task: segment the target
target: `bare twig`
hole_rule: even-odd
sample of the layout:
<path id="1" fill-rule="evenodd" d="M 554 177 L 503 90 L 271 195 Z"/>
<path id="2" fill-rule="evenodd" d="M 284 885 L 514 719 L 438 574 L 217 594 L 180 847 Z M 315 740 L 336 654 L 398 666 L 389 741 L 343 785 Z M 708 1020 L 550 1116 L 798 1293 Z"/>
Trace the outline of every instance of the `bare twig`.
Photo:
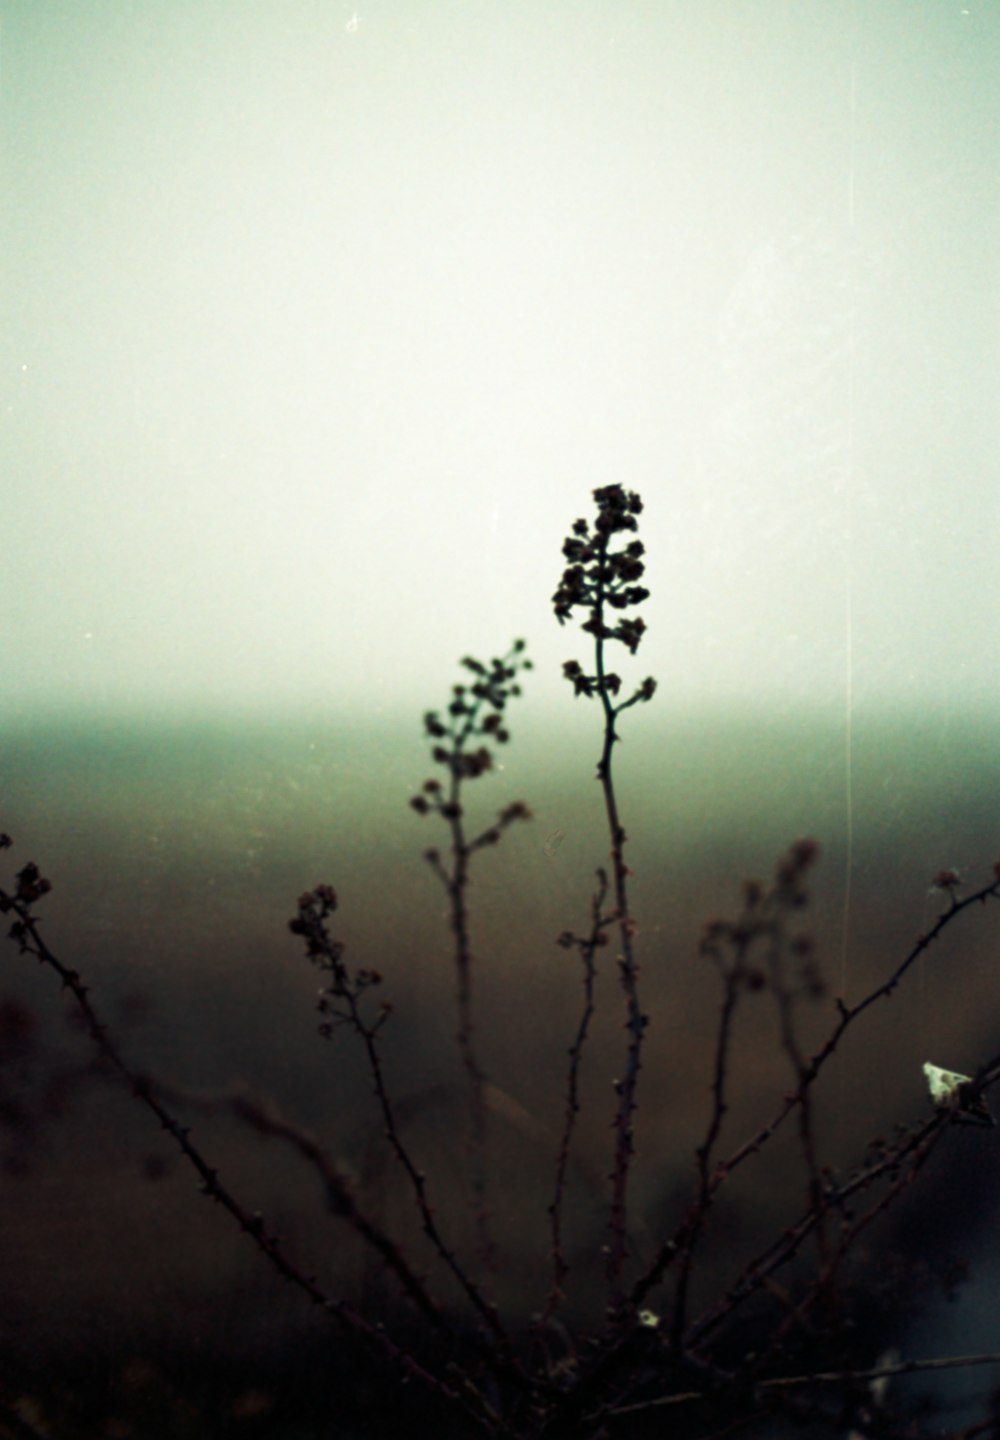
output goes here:
<path id="1" fill-rule="evenodd" d="M 59 976 L 64 988 L 71 992 L 91 1037 L 103 1057 L 128 1085 L 134 1097 L 151 1111 L 200 1178 L 202 1193 L 220 1205 L 284 1279 L 329 1315 L 337 1319 L 359 1340 L 444 1400 L 467 1408 L 475 1387 L 463 1376 L 461 1392 L 432 1374 L 411 1353 L 394 1342 L 383 1325 L 372 1324 L 344 1300 L 326 1294 L 316 1279 L 299 1269 L 286 1254 L 277 1238 L 267 1232 L 261 1215 L 247 1211 L 194 1144 L 189 1127 L 183 1126 L 156 1096 L 146 1081 L 123 1057 L 91 1001 L 88 988 L 77 971 L 61 962 L 43 938 L 31 906 L 52 888 L 32 862 L 17 875 L 18 887 L 13 895 L 0 887 L 0 912 L 12 913 L 16 917 L 9 932 L 23 953 L 30 953 Z M 478 1418 L 489 1408 L 483 1399 Z"/>
<path id="2" fill-rule="evenodd" d="M 739 1277 L 720 1299 L 684 1333 L 684 1349 L 691 1353 L 758 1290 L 771 1275 L 795 1256 L 802 1242 L 831 1210 L 842 1207 L 849 1198 L 887 1173 L 895 1173 L 904 1162 L 909 1160 L 918 1166 L 923 1164 L 943 1133 L 950 1117 L 939 1112 L 910 1133 L 896 1146 L 843 1184 L 829 1189 L 818 1206 L 810 1205 L 800 1219 L 787 1228 L 756 1257 L 744 1267 Z"/>
<path id="3" fill-rule="evenodd" d="M 563 1299 L 563 1283 L 568 1272 L 563 1250 L 562 1223 L 566 1179 L 574 1130 L 580 1109 L 579 1094 L 579 1079 L 584 1047 L 595 1008 L 594 993 L 596 970 L 594 957 L 597 949 L 606 944 L 606 932 L 613 919 L 602 914 L 608 888 L 606 872 L 598 869 L 597 883 L 591 902 L 591 929 L 587 937 L 578 937 L 567 931 L 561 934 L 557 943 L 564 948 L 578 948 L 583 964 L 584 1002 L 576 1034 L 570 1048 L 563 1125 L 557 1152 L 554 1191 L 548 1210 L 551 1227 L 552 1280 L 549 1293 L 537 1330 L 542 1329 Z"/>
<path id="4" fill-rule="evenodd" d="M 949 907 L 926 933 L 919 937 L 903 960 L 885 981 L 851 1007 L 839 996 L 835 1002 L 838 1017 L 826 1041 L 804 1065 L 799 1083 L 768 1122 L 757 1130 L 724 1160 L 717 1164 L 709 1186 L 710 1197 L 731 1178 L 737 1169 L 757 1154 L 802 1105 L 808 1092 L 838 1047 L 846 1031 L 876 1002 L 891 995 L 914 964 L 955 920 L 974 906 L 1000 897 L 999 877 L 960 901 L 953 896 Z M 630 1303 L 635 1309 L 642 1305 L 651 1290 L 658 1284 L 687 1243 L 692 1220 L 689 1215 L 671 1236 L 663 1242 L 652 1263 L 636 1283 L 630 1295 Z"/>
<path id="5" fill-rule="evenodd" d="M 751 937 L 747 934 L 737 943 L 733 960 L 727 964 L 717 950 L 713 952 L 722 972 L 723 992 L 714 1051 L 712 1086 L 712 1106 L 705 1135 L 696 1150 L 697 1190 L 690 1223 L 678 1252 L 680 1256 L 671 1325 L 671 1341 L 675 1349 L 679 1349 L 686 1320 L 688 1290 L 696 1245 L 708 1216 L 711 1200 L 711 1160 L 728 1109 L 727 1086 L 730 1044 L 738 1000 L 751 975 L 745 962 Z"/>
<path id="6" fill-rule="evenodd" d="M 757 1392 L 802 1388 L 814 1385 L 846 1385 L 866 1383 L 877 1379 L 893 1379 L 912 1374 L 940 1372 L 1000 1364 L 1000 1351 L 961 1356 L 906 1360 L 867 1369 L 823 1371 L 785 1376 L 771 1376 L 756 1380 L 754 1387 Z M 711 1392 L 706 1390 L 686 1390 L 609 1408 L 590 1418 L 620 1418 L 704 1401 Z M 735 1373 L 728 1378 L 736 1379 Z"/>
<path id="7" fill-rule="evenodd" d="M 387 1139 L 410 1183 L 425 1233 L 438 1255 L 460 1285 L 470 1303 L 499 1343 L 508 1350 L 507 1340 L 495 1309 L 484 1297 L 456 1253 L 445 1239 L 430 1203 L 426 1174 L 418 1167 L 402 1137 L 385 1080 L 378 1044 L 378 1034 L 389 1012 L 383 1004 L 375 1020 L 367 1020 L 362 1008 L 362 995 L 382 978 L 375 971 L 361 970 L 352 975 L 343 959 L 344 945 L 330 936 L 325 920 L 337 907 L 337 897 L 331 886 L 321 885 L 299 897 L 298 913 L 289 924 L 294 933 L 304 936 L 308 957 L 331 978 L 319 1004 L 321 1012 L 349 1025 L 362 1042 Z M 330 1035 L 333 1022 L 326 1020 L 320 1030 Z"/>
<path id="8" fill-rule="evenodd" d="M 350 1225 L 377 1255 L 433 1329 L 450 1337 L 454 1331 L 438 1304 L 432 1299 L 424 1281 L 414 1270 L 399 1247 L 386 1231 L 372 1221 L 359 1204 L 351 1179 L 336 1166 L 318 1139 L 304 1127 L 280 1113 L 275 1104 L 240 1088 L 233 1088 L 220 1092 L 197 1092 L 144 1075 L 148 1088 L 166 1103 L 207 1113 L 226 1111 L 261 1136 L 281 1140 L 294 1150 L 320 1179 L 329 1211 Z"/>

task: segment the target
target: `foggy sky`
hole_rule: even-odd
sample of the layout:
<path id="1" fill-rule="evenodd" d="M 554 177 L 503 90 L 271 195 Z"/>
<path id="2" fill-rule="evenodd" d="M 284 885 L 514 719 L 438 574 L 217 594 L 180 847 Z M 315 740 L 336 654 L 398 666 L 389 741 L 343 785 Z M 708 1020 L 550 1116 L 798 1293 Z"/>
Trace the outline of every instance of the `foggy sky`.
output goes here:
<path id="1" fill-rule="evenodd" d="M 25 718 L 48 711 L 432 703 L 462 653 L 497 653 L 523 634 L 540 664 L 537 697 L 558 693 L 558 663 L 575 649 L 550 614 L 561 540 L 596 486 L 616 479 L 645 495 L 650 630 L 640 663 L 679 699 L 842 708 L 848 684 L 857 705 L 974 705 L 994 700 L 1000 486 L 999 9 L 980 0 L 756 0 L 543 4 L 509 0 L 252 0 L 51 1 L 2 7 L 3 250 L 2 711 Z"/>

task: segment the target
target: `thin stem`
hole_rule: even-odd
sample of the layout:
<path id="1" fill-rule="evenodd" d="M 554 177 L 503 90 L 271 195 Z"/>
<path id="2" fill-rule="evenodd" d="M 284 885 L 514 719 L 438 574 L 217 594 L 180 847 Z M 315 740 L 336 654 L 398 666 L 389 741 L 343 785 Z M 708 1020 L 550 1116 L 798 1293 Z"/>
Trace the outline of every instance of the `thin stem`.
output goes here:
<path id="1" fill-rule="evenodd" d="M 724 1160 L 718 1163 L 710 1184 L 709 1195 L 713 1196 L 749 1158 L 757 1155 L 790 1116 L 802 1106 L 809 1090 L 838 1047 L 846 1031 L 876 1002 L 893 994 L 907 972 L 953 921 L 975 904 L 985 904 L 987 900 L 1000 898 L 1000 878 L 959 901 L 953 897 L 949 907 L 926 933 L 919 937 L 903 960 L 885 982 L 875 988 L 854 1006 L 848 1006 L 840 996 L 836 1002 L 838 1017 L 827 1040 L 804 1065 L 798 1086 L 784 1101 L 776 1114 Z M 637 1308 L 643 1303 L 651 1290 L 659 1283 L 687 1243 L 692 1222 L 690 1215 L 661 1246 L 652 1263 L 636 1283 L 630 1294 L 630 1304 Z"/>
<path id="2" fill-rule="evenodd" d="M 930 1373 L 1000 1364 L 1000 1352 L 987 1352 L 960 1356 L 905 1360 L 861 1370 L 822 1371 L 785 1376 L 764 1377 L 755 1382 L 755 1391 L 784 1390 L 824 1384 L 848 1385 L 884 1379 L 893 1379 L 913 1374 Z M 709 1393 L 703 1390 L 687 1390 L 615 1407 L 588 1418 L 613 1419 L 704 1401 Z"/>
<path id="3" fill-rule="evenodd" d="M 389 1011 L 383 1007 L 374 1023 L 366 1019 L 360 1002 L 374 972 L 364 971 L 352 979 L 342 958 L 343 945 L 331 937 L 326 925 L 327 916 L 337 903 L 334 893 L 327 885 L 300 896 L 298 914 L 290 927 L 305 938 L 308 955 L 333 979 L 320 1002 L 320 1011 L 351 1027 L 363 1044 L 374 1092 L 382 1116 L 385 1137 L 408 1178 L 426 1236 L 498 1343 L 509 1350 L 507 1339 L 494 1307 L 485 1298 L 441 1233 L 429 1197 L 426 1175 L 415 1162 L 402 1137 L 384 1075 L 379 1046 L 379 1034 Z M 330 1025 L 327 1021 L 322 1030 L 329 1034 Z"/>
<path id="4" fill-rule="evenodd" d="M 793 1258 L 802 1242 L 832 1209 L 842 1207 L 846 1200 L 888 1172 L 895 1172 L 907 1157 L 916 1157 L 914 1164 L 921 1165 L 943 1134 L 949 1117 L 940 1111 L 925 1122 L 900 1145 L 840 1186 L 831 1188 L 820 1207 L 810 1207 L 798 1221 L 788 1228 L 760 1254 L 746 1265 L 738 1278 L 722 1298 L 684 1334 L 684 1349 L 692 1350 L 712 1333 L 755 1293 L 774 1272 Z"/>
<path id="5" fill-rule="evenodd" d="M 267 1103 L 251 1093 L 237 1088 L 218 1093 L 203 1093 L 191 1091 L 150 1076 L 143 1076 L 144 1083 L 166 1103 L 210 1113 L 226 1110 L 258 1134 L 284 1141 L 315 1171 L 323 1187 L 328 1207 L 332 1214 L 346 1221 L 379 1256 L 388 1271 L 395 1275 L 404 1291 L 435 1330 L 450 1336 L 454 1332 L 438 1305 L 432 1300 L 424 1282 L 416 1273 L 398 1246 L 384 1230 L 369 1219 L 357 1202 L 350 1179 L 339 1170 L 318 1140 L 303 1127 L 283 1116 L 272 1103 Z"/>
<path id="6" fill-rule="evenodd" d="M 724 988 L 715 1048 L 712 1088 L 712 1108 L 705 1136 L 696 1153 L 698 1187 L 690 1222 L 684 1241 L 675 1294 L 671 1327 L 671 1343 L 675 1351 L 679 1351 L 686 1321 L 688 1291 L 696 1246 L 708 1217 L 712 1196 L 711 1159 L 728 1108 L 727 1089 L 728 1063 L 732 1028 L 742 981 L 741 956 L 724 977 Z"/>
<path id="7" fill-rule="evenodd" d="M 496 1269 L 496 1251 L 489 1222 L 487 1184 L 487 1109 L 485 1101 L 486 1074 L 479 1060 L 475 1037 L 472 981 L 473 963 L 466 893 L 468 879 L 470 848 L 466 842 L 462 825 L 460 799 L 461 777 L 453 773 L 450 790 L 452 806 L 459 813 L 451 818 L 453 869 L 447 886 L 451 910 L 450 924 L 454 938 L 458 1019 L 456 1040 L 463 1069 L 467 1078 L 470 1110 L 474 1207 L 480 1257 L 487 1269 Z"/>
<path id="8" fill-rule="evenodd" d="M 24 952 L 31 953 L 58 975 L 64 988 L 70 991 L 83 1017 L 86 1028 L 102 1056 L 128 1085 L 134 1097 L 154 1115 L 200 1178 L 202 1194 L 219 1204 L 287 1282 L 304 1293 L 312 1303 L 345 1325 L 364 1344 L 403 1369 L 406 1374 L 443 1399 L 467 1409 L 467 1397 L 477 1393 L 469 1377 L 461 1376 L 461 1393 L 432 1374 L 412 1354 L 395 1343 L 382 1324 L 373 1324 L 347 1303 L 325 1293 L 316 1279 L 299 1269 L 286 1254 L 277 1238 L 266 1231 L 261 1215 L 247 1211 L 194 1144 L 189 1127 L 183 1126 L 157 1097 L 147 1080 L 125 1060 L 92 1003 L 80 973 L 61 962 L 43 939 L 28 904 L 0 889 L 0 908 L 18 915 L 11 934 Z"/>
<path id="9" fill-rule="evenodd" d="M 527 807 L 519 802 L 507 807 L 490 826 L 470 842 L 464 827 L 463 786 L 492 769 L 492 754 L 485 743 L 472 752 L 469 747 L 475 738 L 505 742 L 509 738 L 502 719 L 507 699 L 521 692 L 515 681 L 519 670 L 531 668 L 531 661 L 522 658 L 524 641 L 516 640 L 506 655 L 488 665 L 468 656 L 461 663 L 475 678 L 471 684 L 454 685 L 446 721 L 434 710 L 425 714 L 425 726 L 430 737 L 451 742 L 433 747 L 433 758 L 449 770 L 446 795 L 437 779 L 426 781 L 422 793 L 409 802 L 421 814 L 436 812 L 449 823 L 451 865 L 446 867 L 437 848 L 424 853 L 448 895 L 454 950 L 458 1020 L 456 1043 L 469 1094 L 474 1210 L 480 1258 L 487 1270 L 495 1270 L 497 1259 L 489 1222 L 487 1170 L 487 1077 L 478 1055 L 473 1005 L 473 955 L 467 899 L 471 858 L 475 851 L 498 842 L 505 828 L 515 820 L 531 818 Z"/>
<path id="10" fill-rule="evenodd" d="M 541 1332 L 563 1299 L 563 1284 L 569 1268 L 564 1256 L 562 1222 L 566 1182 L 573 1135 L 580 1108 L 579 1095 L 579 1079 L 584 1048 L 595 1009 L 594 990 L 596 977 L 595 952 L 604 943 L 606 930 L 612 919 L 602 915 L 608 887 L 607 874 L 600 868 L 597 872 L 597 886 L 591 902 L 591 928 L 589 936 L 582 938 L 565 931 L 558 941 L 565 949 L 575 945 L 580 951 L 583 964 L 584 1003 L 574 1040 L 570 1048 L 563 1123 L 557 1154 L 554 1194 L 547 1211 L 550 1217 L 552 1278 L 549 1295 L 536 1329 L 536 1334 Z"/>

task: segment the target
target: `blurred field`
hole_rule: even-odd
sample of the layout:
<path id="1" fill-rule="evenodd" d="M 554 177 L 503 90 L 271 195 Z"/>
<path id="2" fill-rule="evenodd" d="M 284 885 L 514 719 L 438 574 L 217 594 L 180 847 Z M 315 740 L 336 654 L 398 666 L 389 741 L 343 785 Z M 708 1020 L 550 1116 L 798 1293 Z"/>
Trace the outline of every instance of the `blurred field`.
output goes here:
<path id="1" fill-rule="evenodd" d="M 416 1224 L 381 1140 L 368 1085 L 346 1032 L 327 1045 L 315 1035 L 315 978 L 285 926 L 299 892 L 323 880 L 335 884 L 342 902 L 334 928 L 356 962 L 378 966 L 396 1011 L 385 1035 L 391 1084 L 449 1232 L 467 1242 L 467 1124 L 454 1053 L 454 998 L 442 894 L 420 851 L 443 837 L 405 803 L 432 771 L 417 723 L 331 717 L 303 722 L 54 725 L 9 730 L 0 747 L 4 828 L 16 841 L 7 861 L 37 860 L 56 887 L 44 906 L 47 937 L 64 959 L 82 969 L 137 1065 L 200 1091 L 237 1084 L 265 1095 L 324 1138 L 374 1208 L 420 1253 Z M 983 885 L 1000 848 L 1000 733 L 991 718 L 859 716 L 853 733 L 852 848 L 848 857 L 844 731 L 839 723 L 791 716 L 684 716 L 670 723 L 652 707 L 631 719 L 616 759 L 634 881 L 649 1028 L 633 1189 L 635 1257 L 640 1260 L 682 1210 L 706 1108 L 717 985 L 696 944 L 705 918 L 736 914 L 741 879 L 767 875 L 790 840 L 808 833 L 824 848 L 805 925 L 816 937 L 831 992 L 803 1017 L 813 1039 L 826 1034 L 842 975 L 854 999 L 887 974 L 943 905 L 928 882 L 946 864 Z M 8 947 L 0 985 L 0 1090 L 4 1171 L 0 1183 L 0 1351 L 10 1366 L 99 1354 L 107 1365 L 185 1347 L 254 1367 L 310 1325 L 303 1303 L 269 1276 L 242 1236 L 197 1195 L 193 1177 L 127 1097 L 82 1075 L 90 1054 L 52 980 Z M 485 822 L 510 799 L 527 800 L 536 817 L 479 857 L 471 894 L 481 1052 L 492 1082 L 493 1213 L 504 1261 L 497 1288 L 502 1303 L 526 1312 L 542 1300 L 548 1280 L 545 1218 L 568 1046 L 580 1004 L 576 957 L 553 944 L 561 929 L 584 927 L 594 867 L 607 859 L 591 714 L 578 707 L 553 726 L 524 706 L 499 772 L 469 788 Z M 923 1060 L 968 1072 L 1000 1046 L 995 980 L 999 911 L 966 916 L 845 1047 L 819 1092 L 825 1155 L 845 1165 L 877 1129 L 924 1113 Z M 263 1145 L 227 1119 L 195 1117 L 196 1136 L 249 1207 L 262 1209 L 306 1268 L 347 1293 L 382 1305 L 382 1277 L 323 1206 L 316 1181 L 275 1140 Z M 621 1004 L 606 951 L 573 1185 L 571 1248 L 579 1305 L 600 1303 L 592 1282 L 603 1233 L 603 1176 L 608 1167 L 612 1080 L 621 1061 Z M 706 1295 L 767 1228 L 794 1212 L 804 1181 L 794 1146 L 783 1139 L 720 1207 L 718 1230 L 699 1281 Z M 999 1179 L 995 1140 L 986 1132 L 958 1132 L 928 1183 L 936 1247 L 969 1247 L 984 1224 L 983 1196 Z M 767 996 L 746 1001 L 739 1033 L 728 1149 L 774 1110 L 790 1081 Z"/>

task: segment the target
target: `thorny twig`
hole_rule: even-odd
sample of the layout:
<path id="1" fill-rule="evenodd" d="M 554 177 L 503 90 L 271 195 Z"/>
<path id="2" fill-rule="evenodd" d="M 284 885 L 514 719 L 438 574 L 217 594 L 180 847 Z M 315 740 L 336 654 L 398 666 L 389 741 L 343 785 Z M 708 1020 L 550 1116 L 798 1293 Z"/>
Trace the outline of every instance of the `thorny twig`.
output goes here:
<path id="1" fill-rule="evenodd" d="M 409 1352 L 395 1343 L 383 1325 L 371 1323 L 345 1301 L 327 1294 L 314 1277 L 306 1274 L 288 1257 L 277 1238 L 266 1231 L 262 1215 L 247 1211 L 192 1141 L 190 1128 L 182 1125 L 155 1094 L 141 1074 L 125 1060 L 89 997 L 89 988 L 76 970 L 62 963 L 40 934 L 39 921 L 30 907 L 51 890 L 51 884 L 31 862 L 17 874 L 17 888 L 13 894 L 0 887 L 0 913 L 12 913 L 15 917 L 9 932 L 23 953 L 30 953 L 59 976 L 64 989 L 71 991 L 91 1038 L 104 1058 L 128 1085 L 134 1097 L 154 1114 L 162 1129 L 169 1134 L 200 1179 L 202 1193 L 223 1207 L 285 1280 L 305 1294 L 311 1302 L 342 1323 L 356 1337 L 443 1400 L 467 1409 L 473 1396 L 479 1416 L 491 1410 L 468 1378 L 463 1376 L 458 1389 L 432 1374 Z M 0 843 L 10 845 L 9 837 L 3 836 Z"/>
<path id="2" fill-rule="evenodd" d="M 994 880 L 960 901 L 952 894 L 951 903 L 929 930 L 919 937 L 903 960 L 886 980 L 853 1005 L 848 1005 L 842 997 L 836 999 L 837 1019 L 826 1041 L 804 1064 L 798 1085 L 784 1100 L 773 1117 L 725 1159 L 717 1163 L 703 1203 L 711 1204 L 717 1192 L 747 1160 L 757 1155 L 782 1126 L 806 1101 L 809 1091 L 840 1043 L 846 1031 L 876 1002 L 891 995 L 917 960 L 959 916 L 975 905 L 1000 897 L 1000 877 L 999 873 Z M 660 1247 L 652 1263 L 635 1284 L 630 1295 L 630 1304 L 636 1309 L 641 1306 L 652 1289 L 660 1282 L 687 1244 L 691 1225 L 704 1223 L 690 1215 Z M 709 928 L 722 924 L 727 922 L 709 922 Z"/>
<path id="3" fill-rule="evenodd" d="M 850 1009 L 838 998 L 838 1022 L 826 1043 L 803 1065 L 798 1085 L 772 1121 L 722 1163 L 718 1163 L 682 1224 L 661 1246 L 654 1261 L 629 1293 L 630 1325 L 609 1334 L 580 1375 L 572 1395 L 563 1402 L 563 1417 L 552 1433 L 563 1434 L 561 1426 L 572 1415 L 578 1422 L 633 1364 L 647 1313 L 641 1307 L 649 1292 L 697 1241 L 716 1193 L 743 1161 L 758 1152 L 789 1116 L 808 1099 L 808 1091 L 839 1042 L 846 1028 L 878 999 L 892 993 L 919 955 L 962 913 L 975 904 L 1000 896 L 1000 861 L 993 881 L 959 902 L 952 891 L 950 907 L 915 945 L 888 979 Z M 804 1214 L 748 1265 L 723 1297 L 692 1326 L 686 1326 L 679 1337 L 672 1327 L 672 1349 L 682 1367 L 697 1364 L 696 1349 L 718 1331 L 743 1303 L 767 1283 L 776 1270 L 793 1258 L 804 1240 L 833 1213 L 842 1210 L 849 1199 L 887 1175 L 894 1180 L 887 1193 L 851 1225 L 854 1238 L 911 1182 L 947 1129 L 954 1113 L 944 1108 L 839 1186 L 830 1181 L 816 1204 L 811 1202 Z M 814 842 L 797 842 L 777 868 L 777 884 L 787 887 L 786 903 L 797 896 L 805 903 L 800 879 L 817 854 Z M 704 944 L 710 947 L 724 939 L 742 946 L 752 937 L 737 923 L 714 921 L 707 926 Z M 967 1104 L 1000 1079 L 1000 1052 L 980 1069 L 968 1089 Z M 717 1093 L 705 1143 L 712 1148 L 724 1109 L 723 1088 Z M 722 1038 L 717 1042 L 716 1063 L 724 1068 L 730 1019 L 722 1022 Z M 808 1300 L 823 1292 L 832 1275 L 822 1273 Z M 753 987 L 755 974 L 749 969 L 744 977 Z M 833 1255 L 834 1265 L 843 1257 Z"/>
<path id="4" fill-rule="evenodd" d="M 308 957 L 330 978 L 317 1006 L 323 1014 L 348 1024 L 362 1041 L 375 1094 L 382 1115 L 385 1136 L 409 1181 L 428 1239 L 504 1352 L 509 1352 L 509 1343 L 497 1314 L 468 1273 L 453 1247 L 445 1240 L 429 1198 L 427 1176 L 417 1165 L 402 1137 L 385 1080 L 378 1044 L 378 1034 L 390 1011 L 383 1002 L 374 1021 L 366 1018 L 361 1003 L 364 993 L 382 980 L 377 971 L 359 970 L 352 975 L 343 959 L 344 945 L 331 937 L 325 921 L 338 905 L 333 887 L 322 885 L 300 897 L 297 916 L 290 922 L 290 928 L 305 939 Z M 324 1021 L 320 1032 L 332 1034 L 332 1021 Z"/>
<path id="5" fill-rule="evenodd" d="M 560 624 L 571 618 L 574 608 L 585 608 L 589 614 L 582 627 L 594 640 L 594 673 L 586 674 L 574 659 L 562 667 L 577 696 L 599 697 L 604 713 L 604 740 L 596 774 L 602 786 L 611 842 L 612 870 L 621 953 L 618 964 L 626 1006 L 627 1053 L 624 1076 L 614 1082 L 618 1103 L 615 1120 L 616 1142 L 613 1162 L 607 1274 L 610 1304 L 618 1309 L 623 1297 L 623 1274 L 627 1245 L 627 1188 L 634 1152 L 634 1122 L 643 1038 L 649 1017 L 641 1010 L 638 983 L 639 972 L 632 942 L 637 929 L 629 910 L 624 849 L 627 837 L 620 819 L 612 769 L 612 749 L 619 738 L 615 721 L 624 710 L 652 698 L 657 682 L 649 676 L 625 702 L 613 703 L 621 688 L 621 677 L 605 668 L 605 643 L 618 640 L 634 656 L 647 626 L 640 617 L 621 618 L 611 625 L 608 616 L 644 602 L 650 592 L 638 582 L 644 574 L 643 543 L 635 538 L 616 551 L 611 543 L 616 535 L 635 533 L 643 506 L 639 495 L 615 483 L 593 491 L 598 511 L 592 530 L 587 520 L 578 518 L 562 548 L 568 563 L 552 601 Z"/>
<path id="6" fill-rule="evenodd" d="M 190 1090 L 150 1076 L 143 1076 L 144 1082 L 163 1101 L 176 1107 L 212 1114 L 225 1110 L 260 1136 L 284 1141 L 315 1172 L 321 1183 L 328 1210 L 351 1226 L 377 1255 L 433 1329 L 444 1335 L 452 1335 L 453 1328 L 439 1305 L 432 1298 L 423 1279 L 416 1273 L 401 1249 L 383 1229 L 369 1218 L 359 1202 L 352 1180 L 333 1161 L 320 1141 L 303 1126 L 282 1114 L 273 1102 L 238 1087 L 207 1093 Z"/>
<path id="7" fill-rule="evenodd" d="M 948 1370 L 973 1368 L 986 1365 L 1000 1365 L 1000 1352 L 987 1352 L 962 1356 L 904 1360 L 860 1370 L 827 1370 L 791 1375 L 763 1377 L 755 1382 L 754 1389 L 762 1393 L 803 1388 L 813 1385 L 841 1385 L 863 1383 L 881 1379 L 894 1379 L 913 1374 L 943 1372 Z M 702 1402 L 710 1392 L 704 1389 L 689 1389 L 623 1405 L 616 1405 L 588 1418 L 593 1419 L 615 1419 Z M 735 1381 L 737 1377 L 733 1371 L 726 1376 L 717 1370 L 715 1378 Z"/>

